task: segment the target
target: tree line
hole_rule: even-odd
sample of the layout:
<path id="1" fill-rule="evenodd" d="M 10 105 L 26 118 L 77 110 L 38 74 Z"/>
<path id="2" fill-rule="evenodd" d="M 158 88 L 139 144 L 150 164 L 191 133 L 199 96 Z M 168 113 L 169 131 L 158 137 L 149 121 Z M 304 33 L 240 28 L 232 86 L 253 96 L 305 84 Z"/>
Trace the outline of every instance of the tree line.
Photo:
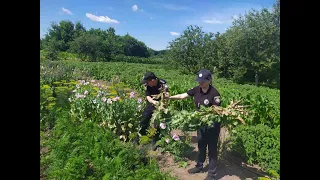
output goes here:
<path id="1" fill-rule="evenodd" d="M 131 36 L 127 33 L 126 35 L 122 36 L 115 34 L 115 29 L 111 27 L 105 30 L 92 28 L 87 31 L 81 23 L 81 22 L 74 23 L 68 20 L 63 20 L 58 23 L 52 22 L 50 28 L 48 32 L 44 38 L 40 38 L 40 50 L 45 50 L 47 54 L 46 55 L 48 59 L 55 60 L 59 52 L 67 52 L 74 53 L 78 55 L 80 59 L 84 60 L 95 61 L 107 61 L 114 55 L 120 55 L 140 57 L 148 57 L 159 54 L 159 52 L 155 51 L 147 46 L 142 42 Z"/>
<path id="2" fill-rule="evenodd" d="M 208 68 L 220 77 L 231 79 L 239 83 L 245 83 L 252 82 L 258 84 L 259 82 L 274 87 L 280 88 L 280 1 L 278 0 L 273 6 L 271 11 L 265 8 L 259 11 L 253 9 L 244 15 L 240 15 L 239 18 L 233 20 L 233 24 L 224 34 L 216 33 L 216 34 L 203 32 L 201 28 L 197 26 L 188 26 L 181 36 L 169 43 L 168 59 L 172 60 L 175 65 L 187 73 L 195 73 L 202 68 Z"/>
<path id="3" fill-rule="evenodd" d="M 148 47 L 142 42 L 127 34 L 123 36 L 115 35 L 115 29 L 111 27 L 105 30 L 99 29 L 92 29 L 86 30 L 80 22 L 74 24 L 70 21 L 62 21 L 58 24 L 52 23 L 48 33 L 40 41 L 40 50 L 45 50 L 48 59 L 56 59 L 58 52 L 70 52 L 78 55 L 80 59 L 94 61 L 108 61 L 113 57 L 119 55 L 141 57 L 147 58 L 151 56 L 159 56 L 164 57 L 164 62 L 172 64 L 185 73 L 194 73 L 202 68 L 206 68 L 210 70 L 219 77 L 231 79 L 239 83 L 251 83 L 262 84 L 274 87 L 280 88 L 280 0 L 277 0 L 273 6 L 272 11 L 265 8 L 259 11 L 253 9 L 233 20 L 232 25 L 225 33 L 205 33 L 200 26 L 188 26 L 184 32 L 179 37 L 168 43 L 167 50 L 160 51 L 156 51 Z"/>

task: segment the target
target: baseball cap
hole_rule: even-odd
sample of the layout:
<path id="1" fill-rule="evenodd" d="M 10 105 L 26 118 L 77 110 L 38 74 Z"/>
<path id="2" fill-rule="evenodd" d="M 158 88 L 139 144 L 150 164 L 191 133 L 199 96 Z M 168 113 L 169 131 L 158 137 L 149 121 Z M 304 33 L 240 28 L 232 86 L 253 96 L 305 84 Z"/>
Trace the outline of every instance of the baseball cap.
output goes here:
<path id="1" fill-rule="evenodd" d="M 157 78 L 155 74 L 152 72 L 147 72 L 144 74 L 143 81 L 142 79 L 141 83 L 144 84 L 148 81 L 154 79 L 156 79 Z"/>
<path id="2" fill-rule="evenodd" d="M 212 74 L 209 70 L 205 69 L 200 70 L 198 73 L 198 77 L 197 75 L 196 81 L 200 82 L 204 82 L 208 81 L 212 79 Z"/>

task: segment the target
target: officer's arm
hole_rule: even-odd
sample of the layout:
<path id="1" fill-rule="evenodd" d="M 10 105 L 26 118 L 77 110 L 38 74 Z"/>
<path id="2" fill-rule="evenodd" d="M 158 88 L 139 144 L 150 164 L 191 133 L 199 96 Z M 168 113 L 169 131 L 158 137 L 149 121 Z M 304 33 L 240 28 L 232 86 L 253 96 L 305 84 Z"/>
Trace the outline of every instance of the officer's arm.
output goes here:
<path id="1" fill-rule="evenodd" d="M 169 97 L 169 99 L 176 100 L 180 100 L 185 99 L 189 97 L 191 97 L 186 93 L 182 93 L 184 94 L 179 94 L 172 96 Z"/>
<path id="2" fill-rule="evenodd" d="M 152 104 L 156 104 L 158 102 L 154 100 L 153 99 L 151 96 L 146 96 L 146 97 L 149 103 L 150 102 Z"/>
<path id="3" fill-rule="evenodd" d="M 154 101 L 152 97 L 150 96 L 152 96 L 150 92 L 147 87 L 146 85 L 145 88 L 145 92 L 146 98 L 148 102 L 155 105 L 156 101 Z"/>
<path id="4" fill-rule="evenodd" d="M 186 99 L 186 98 L 194 96 L 195 92 L 195 88 L 193 88 L 189 90 L 185 93 L 172 96 L 169 97 L 169 99 L 175 100 L 179 100 Z"/>

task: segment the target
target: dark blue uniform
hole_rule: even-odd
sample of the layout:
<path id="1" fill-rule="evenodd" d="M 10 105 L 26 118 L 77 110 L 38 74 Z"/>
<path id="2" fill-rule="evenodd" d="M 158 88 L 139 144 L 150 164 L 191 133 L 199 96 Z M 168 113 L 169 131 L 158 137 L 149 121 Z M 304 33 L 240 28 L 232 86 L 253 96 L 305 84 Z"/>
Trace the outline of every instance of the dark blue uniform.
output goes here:
<path id="1" fill-rule="evenodd" d="M 140 122 L 140 128 L 141 126 L 140 134 L 142 135 L 146 135 L 146 130 L 148 129 L 151 118 L 154 110 L 156 109 L 153 104 L 151 104 L 147 99 L 147 103 L 146 106 L 142 115 L 142 118 Z M 161 88 L 164 88 L 166 92 L 169 92 L 168 87 L 165 80 L 161 79 L 158 79 L 157 85 L 153 87 L 147 86 L 146 85 L 145 95 L 148 96 L 156 95 L 160 93 Z M 154 142 L 154 143 L 158 140 L 159 134 L 158 132 L 153 140 Z M 161 131 L 160 130 L 158 126 L 156 125 L 155 125 L 157 128 L 157 132 Z M 161 99 L 155 99 L 154 100 L 158 101 Z"/>
<path id="2" fill-rule="evenodd" d="M 217 145 L 220 132 L 220 123 L 215 122 L 211 127 L 205 126 L 207 127 L 202 127 L 197 130 L 198 146 L 199 151 L 198 158 L 197 167 L 202 168 L 206 158 L 206 149 L 208 145 L 209 167 L 208 174 L 214 176 L 216 175 L 217 163 L 217 158 L 218 154 L 217 149 Z M 187 92 L 188 95 L 194 97 L 194 102 L 196 106 L 197 110 L 199 110 L 200 106 L 200 105 L 208 107 L 215 105 L 219 106 L 221 105 L 220 94 L 217 90 L 217 89 L 210 85 L 208 90 L 205 94 L 199 86 L 197 86 Z"/>

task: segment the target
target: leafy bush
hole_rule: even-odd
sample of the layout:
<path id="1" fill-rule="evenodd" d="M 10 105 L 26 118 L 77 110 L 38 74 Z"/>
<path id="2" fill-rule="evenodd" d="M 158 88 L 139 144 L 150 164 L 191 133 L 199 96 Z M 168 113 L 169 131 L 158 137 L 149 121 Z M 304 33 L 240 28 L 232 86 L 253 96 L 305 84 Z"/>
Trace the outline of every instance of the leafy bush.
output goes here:
<path id="1" fill-rule="evenodd" d="M 59 62 L 49 61 L 42 61 L 40 65 L 40 83 L 44 84 L 48 84 L 52 85 L 53 82 L 55 82 L 63 80 L 68 81 L 82 79 L 87 79 L 90 75 L 87 71 L 78 69 L 71 65 L 66 65 L 58 61 Z"/>
<path id="2" fill-rule="evenodd" d="M 165 63 L 164 59 L 160 58 L 144 58 L 132 56 L 118 55 L 117 55 L 113 57 L 112 58 L 110 61 L 117 62 L 122 62 L 133 63 L 150 64 L 165 64 Z"/>
<path id="3" fill-rule="evenodd" d="M 48 166 L 46 173 L 49 179 L 53 178 L 58 179 L 126 179 L 138 180 L 139 179 L 176 179 L 166 174 L 161 173 L 155 161 L 151 159 L 146 158 L 145 155 L 131 144 L 127 143 L 123 143 L 110 132 L 105 130 L 95 123 L 87 120 L 79 124 L 74 124 L 66 114 L 64 116 L 58 119 L 53 133 L 53 137 L 49 141 L 49 147 L 51 150 L 48 155 L 41 159 L 41 166 Z"/>
<path id="4" fill-rule="evenodd" d="M 56 99 L 57 98 L 53 97 L 53 91 L 49 85 L 41 85 L 40 88 L 40 129 L 43 129 L 47 127 L 50 128 L 52 127 L 54 122 L 54 118 L 56 103 Z"/>
<path id="5" fill-rule="evenodd" d="M 280 174 L 280 126 L 274 129 L 272 129 L 265 125 L 259 124 L 255 126 L 239 126 L 236 128 L 236 132 L 232 134 L 231 138 L 232 142 L 231 149 L 236 152 L 240 153 L 249 163 L 253 163 L 258 164 L 265 170 L 273 170 Z"/>
<path id="6" fill-rule="evenodd" d="M 139 130 L 139 123 L 142 114 L 142 110 L 144 105 L 141 98 L 136 98 L 134 92 L 127 94 L 126 93 L 118 96 L 116 91 L 113 97 L 111 92 L 107 90 L 105 86 L 92 82 L 81 81 L 77 86 L 71 98 L 70 97 L 71 105 L 71 115 L 72 119 L 76 122 L 82 122 L 88 120 L 97 123 L 103 127 L 113 132 L 117 135 L 122 139 L 126 141 L 131 133 L 137 133 Z"/>
<path id="7" fill-rule="evenodd" d="M 67 82 L 64 80 L 57 82 L 53 82 L 51 86 L 46 84 L 40 84 L 40 124 L 41 129 L 47 128 L 51 129 L 53 127 L 55 119 L 56 114 L 60 112 L 62 110 L 70 109 L 70 104 L 68 100 L 68 99 L 73 88 L 77 82 L 75 81 Z"/>

